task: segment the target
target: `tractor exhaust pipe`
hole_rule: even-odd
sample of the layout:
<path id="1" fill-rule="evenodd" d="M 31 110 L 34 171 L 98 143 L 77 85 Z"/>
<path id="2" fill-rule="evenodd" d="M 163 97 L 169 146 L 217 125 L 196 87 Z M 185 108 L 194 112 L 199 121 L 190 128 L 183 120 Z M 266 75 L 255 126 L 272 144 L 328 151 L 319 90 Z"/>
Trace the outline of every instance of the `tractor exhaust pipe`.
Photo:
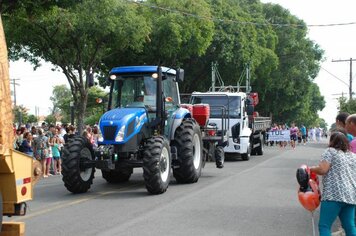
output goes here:
<path id="1" fill-rule="evenodd" d="M 158 127 L 157 128 L 159 132 L 160 133 L 164 132 L 162 130 L 164 126 L 164 112 L 165 114 L 164 107 L 163 97 L 162 74 L 162 67 L 160 66 L 159 65 L 157 69 L 158 74 L 157 83 L 157 92 L 156 107 L 157 107 L 156 111 L 156 115 L 158 123 Z"/>

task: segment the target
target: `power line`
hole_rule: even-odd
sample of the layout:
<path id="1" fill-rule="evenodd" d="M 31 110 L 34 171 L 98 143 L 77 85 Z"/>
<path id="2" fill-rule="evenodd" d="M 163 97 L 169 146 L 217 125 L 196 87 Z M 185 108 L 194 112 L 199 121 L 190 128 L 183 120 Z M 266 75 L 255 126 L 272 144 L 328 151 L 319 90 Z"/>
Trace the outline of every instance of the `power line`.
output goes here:
<path id="1" fill-rule="evenodd" d="M 356 59 L 349 58 L 351 59 L 343 60 L 332 60 L 332 62 L 349 62 L 350 64 L 350 71 L 349 86 L 349 97 L 351 101 L 352 98 L 352 82 L 353 78 L 352 69 L 352 62 L 355 61 L 356 61 Z"/>
<path id="2" fill-rule="evenodd" d="M 319 67 L 335 78 L 347 86 L 349 86 L 349 84 L 348 84 L 338 77 L 330 72 L 326 69 L 322 67 Z"/>
<path id="3" fill-rule="evenodd" d="M 311 27 L 328 27 L 343 26 L 356 25 L 356 22 L 333 23 L 325 24 L 294 24 L 286 23 L 288 24 L 280 23 L 270 23 L 268 22 L 264 23 L 248 21 L 241 21 L 229 19 L 225 19 L 212 17 L 208 16 L 200 16 L 192 13 L 179 10 L 155 5 L 148 4 L 142 1 L 127 1 L 130 3 L 137 4 L 137 5 L 146 7 L 154 9 L 162 10 L 170 12 L 182 14 L 182 15 L 199 19 L 203 20 L 207 20 L 215 22 L 229 23 L 233 23 L 245 25 L 267 26 L 289 27 L 306 27 L 304 26 Z"/>

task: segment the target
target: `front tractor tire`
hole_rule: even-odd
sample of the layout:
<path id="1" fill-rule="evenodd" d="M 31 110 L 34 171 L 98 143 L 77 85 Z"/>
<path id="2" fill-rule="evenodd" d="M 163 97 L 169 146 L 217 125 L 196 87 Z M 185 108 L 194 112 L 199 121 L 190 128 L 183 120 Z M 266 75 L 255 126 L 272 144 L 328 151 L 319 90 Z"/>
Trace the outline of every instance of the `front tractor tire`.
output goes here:
<path id="1" fill-rule="evenodd" d="M 69 141 L 65 146 L 63 150 L 62 161 L 62 179 L 67 190 L 73 193 L 83 193 L 88 191 L 91 186 L 93 182 L 95 169 L 94 167 L 86 168 L 85 169 L 80 166 L 81 161 L 90 160 L 94 160 L 94 154 L 93 149 L 90 143 L 86 138 L 81 136 L 77 136 Z"/>
<path id="2" fill-rule="evenodd" d="M 120 183 L 127 182 L 129 179 L 133 171 L 132 169 L 124 169 L 120 170 L 101 170 L 102 174 L 102 177 L 109 183 Z"/>
<path id="3" fill-rule="evenodd" d="M 146 141 L 144 146 L 143 161 L 143 175 L 147 191 L 152 194 L 160 194 L 165 193 L 167 189 L 170 181 L 171 169 L 171 156 L 170 147 L 168 141 L 164 137 L 160 136 L 154 136 Z"/>
<path id="4" fill-rule="evenodd" d="M 174 144 L 177 148 L 177 153 L 178 157 L 179 167 L 173 169 L 173 174 L 178 183 L 196 183 L 201 175 L 203 159 L 203 146 L 200 128 L 196 121 L 192 119 L 184 119 L 181 124 L 176 130 L 175 135 Z"/>

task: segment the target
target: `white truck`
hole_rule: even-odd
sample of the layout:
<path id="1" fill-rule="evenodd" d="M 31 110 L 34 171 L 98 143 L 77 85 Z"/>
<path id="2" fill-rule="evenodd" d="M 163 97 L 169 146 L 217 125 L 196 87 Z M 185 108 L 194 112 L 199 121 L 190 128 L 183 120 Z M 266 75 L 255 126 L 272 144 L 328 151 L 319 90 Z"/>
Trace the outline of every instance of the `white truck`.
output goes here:
<path id="1" fill-rule="evenodd" d="M 259 117 L 258 112 L 254 112 L 254 107 L 259 103 L 258 94 L 251 92 L 249 65 L 246 65 L 246 69 L 241 76 L 237 86 L 224 86 L 224 83 L 217 69 L 217 63 L 212 63 L 212 86 L 209 90 L 209 92 L 193 92 L 190 99 L 190 104 L 195 104 L 204 103 L 208 104 L 212 107 L 221 106 L 225 107 L 228 117 L 227 128 L 229 137 L 227 145 L 224 148 L 225 155 L 229 155 L 236 156 L 237 153 L 244 160 L 249 160 L 251 154 L 254 155 L 263 155 L 264 138 L 267 130 L 271 125 L 271 119 L 268 117 Z M 216 125 L 221 130 L 221 112 L 215 112 L 212 109 L 210 116 L 209 123 Z M 240 83 L 243 79 L 243 75 L 246 75 L 246 86 L 240 86 Z M 216 78 L 221 86 L 215 86 Z"/>
<path id="2" fill-rule="evenodd" d="M 258 97 L 257 93 L 234 92 L 232 86 L 229 86 L 224 89 L 219 89 L 223 91 L 211 92 L 192 92 L 190 103 L 193 104 L 208 104 L 213 107 L 216 106 L 223 106 L 227 109 L 229 121 L 227 128 L 229 132 L 228 144 L 224 149 L 225 154 L 236 156 L 236 154 L 240 155 L 243 160 L 249 160 L 251 154 L 254 155 L 263 155 L 263 148 L 266 129 L 271 126 L 271 119 L 268 117 L 258 117 L 256 112 L 254 112 L 254 106 L 256 106 L 258 102 Z M 212 111 L 209 119 L 209 123 L 216 125 L 220 130 L 221 126 L 221 113 Z"/>

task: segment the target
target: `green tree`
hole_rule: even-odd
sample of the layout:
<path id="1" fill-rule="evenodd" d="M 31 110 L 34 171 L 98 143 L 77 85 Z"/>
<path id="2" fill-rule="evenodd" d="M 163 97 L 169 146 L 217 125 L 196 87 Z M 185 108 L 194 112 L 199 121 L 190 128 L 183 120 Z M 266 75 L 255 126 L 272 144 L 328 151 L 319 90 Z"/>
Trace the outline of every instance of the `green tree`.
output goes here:
<path id="1" fill-rule="evenodd" d="M 239 24 L 239 22 L 264 22 L 264 18 L 261 5 L 257 3 L 252 6 L 249 1 L 243 4 L 238 1 L 229 0 L 227 1 L 214 1 L 209 1 L 214 19 L 214 34 L 212 42 L 205 54 L 199 57 L 194 56 L 184 61 L 184 68 L 189 72 L 181 89 L 184 92 L 201 91 L 205 91 L 210 87 L 211 63 L 216 61 L 219 66 L 219 71 L 224 81 L 225 85 L 237 85 L 238 80 L 244 72 L 245 64 L 249 64 L 252 69 L 257 71 L 257 67 L 264 76 L 268 78 L 269 71 L 277 66 L 278 59 L 274 52 L 276 41 L 276 36 L 271 26 L 257 27 L 251 24 Z M 254 9 L 254 15 L 250 14 L 244 7 L 249 8 L 248 6 Z M 201 20 L 206 23 L 210 21 L 205 18 Z M 251 79 L 256 80 L 255 75 Z"/>
<path id="2" fill-rule="evenodd" d="M 70 104 L 73 100 L 70 89 L 65 85 L 58 85 L 53 87 L 52 97 L 51 95 L 50 100 L 52 101 L 53 107 L 50 109 L 52 110 L 51 115 L 60 114 L 61 114 L 61 121 L 70 121 Z M 68 122 L 63 122 L 66 123 Z"/>
<path id="3" fill-rule="evenodd" d="M 112 55 L 119 57 L 124 50 L 129 49 L 135 52 L 141 51 L 150 31 L 150 27 L 143 16 L 138 14 L 137 6 L 122 0 L 106 0 L 98 1 L 94 0 L 78 1 L 27 1 L 20 3 L 16 9 L 8 13 L 5 21 L 8 44 L 12 59 L 23 58 L 32 62 L 35 66 L 39 66 L 40 59 L 50 62 L 63 72 L 67 78 L 75 105 L 78 128 L 82 128 L 85 114 L 89 89 L 89 74 L 100 66 L 103 59 Z"/>
<path id="4" fill-rule="evenodd" d="M 327 129 L 328 124 L 326 123 L 324 119 L 320 118 L 318 120 L 318 124 L 320 127 L 321 128 L 324 130 L 328 130 Z"/>
<path id="5" fill-rule="evenodd" d="M 356 99 L 347 100 L 347 98 L 345 97 L 340 97 L 338 100 L 339 104 L 338 108 L 339 112 L 348 112 L 350 114 L 355 114 L 356 112 Z"/>
<path id="6" fill-rule="evenodd" d="M 319 71 L 320 63 L 323 57 L 323 52 L 318 45 L 307 38 L 307 27 L 303 21 L 294 16 L 287 10 L 278 5 L 264 4 L 257 0 L 228 0 L 224 1 L 210 0 L 151 0 L 137 3 L 120 0 L 54 1 L 26 0 L 7 13 L 6 19 L 9 45 L 12 58 L 17 59 L 21 57 L 31 61 L 37 66 L 40 58 L 51 62 L 67 76 L 70 87 L 71 97 L 75 103 L 78 125 L 81 127 L 85 116 L 94 121 L 104 106 L 95 104 L 95 98 L 89 100 L 88 76 L 92 68 L 101 77 L 105 77 L 112 66 L 140 64 L 162 64 L 172 67 L 182 66 L 186 71 L 185 82 L 180 85 L 180 92 L 205 91 L 210 87 L 211 63 L 216 61 L 219 65 L 219 70 L 226 85 L 236 85 L 244 76 L 246 66 L 249 65 L 253 90 L 259 92 L 260 102 L 257 109 L 261 115 L 271 115 L 273 119 L 289 123 L 293 121 L 307 125 L 318 122 L 318 111 L 324 107 L 325 103 L 319 89 L 313 81 Z M 69 109 L 68 101 L 63 102 L 67 107 L 62 106 L 62 112 Z M 54 113 L 59 105 L 53 107 Z"/>
<path id="7" fill-rule="evenodd" d="M 189 17 L 179 12 L 184 12 L 188 11 L 191 15 L 203 16 L 208 18 L 211 17 L 210 8 L 206 1 L 202 0 L 182 0 L 178 1 L 174 0 L 151 0 L 148 4 L 153 4 L 169 10 L 146 9 L 145 13 L 146 19 L 151 19 L 152 29 L 153 29 L 150 35 L 150 41 L 145 46 L 143 57 L 146 62 L 156 62 L 156 64 L 160 62 L 167 65 L 179 65 L 183 60 L 191 57 L 192 56 L 202 56 L 210 45 L 214 31 L 214 24 L 210 21 L 206 21 L 193 17 Z"/>
<path id="8" fill-rule="evenodd" d="M 69 123 L 70 119 L 70 103 L 73 102 L 70 89 L 65 85 L 58 85 L 53 87 L 53 94 L 50 98 L 53 104 L 52 115 L 56 116 L 60 116 L 62 123 Z M 88 117 L 96 117 L 90 119 L 97 119 L 95 123 L 99 121 L 100 117 L 106 109 L 107 107 L 108 93 L 99 87 L 95 86 L 89 89 L 88 94 L 87 104 L 84 123 L 89 124 L 87 121 Z M 102 102 L 97 104 L 97 98 L 100 98 Z"/>
<path id="9" fill-rule="evenodd" d="M 30 114 L 28 117 L 28 118 L 27 122 L 31 124 L 37 123 L 38 121 L 38 117 L 34 116 L 36 115 Z"/>
<path id="10" fill-rule="evenodd" d="M 182 66 L 184 61 L 192 57 L 204 55 L 211 43 L 214 32 L 214 23 L 211 21 L 202 20 L 196 17 L 192 17 L 187 14 L 182 14 L 182 12 L 189 12 L 189 14 L 210 18 L 211 14 L 209 4 L 204 0 L 150 0 L 139 4 L 135 3 L 130 3 L 139 6 L 138 13 L 145 18 L 151 29 L 144 44 L 143 50 L 138 53 L 130 48 L 126 49 L 122 57 L 115 55 L 109 57 L 103 58 L 101 70 L 107 72 L 113 67 L 120 65 L 157 65 L 159 64 L 171 67 L 177 67 Z M 103 79 L 100 83 L 104 84 Z"/>
<path id="11" fill-rule="evenodd" d="M 55 116 L 50 114 L 51 115 L 47 115 L 45 119 L 45 122 L 48 124 L 56 124 L 57 120 Z"/>
<path id="12" fill-rule="evenodd" d="M 26 124 L 28 121 L 28 109 L 22 105 L 19 105 L 15 107 L 13 113 L 14 111 L 14 123 L 22 124 Z"/>
<path id="13" fill-rule="evenodd" d="M 264 104 L 259 108 L 265 113 L 270 112 L 275 119 L 288 122 L 295 121 L 304 121 L 311 124 L 318 118 L 317 111 L 323 109 L 325 103 L 323 98 L 320 94 L 319 88 L 312 82 L 319 71 L 323 53 L 319 46 L 307 38 L 307 28 L 304 22 L 294 16 L 287 10 L 278 5 L 269 4 L 265 4 L 263 9 L 267 22 L 294 25 L 299 25 L 294 27 L 275 27 L 274 30 L 277 34 L 278 42 L 276 46 L 275 52 L 279 58 L 278 67 L 272 71 L 271 76 L 273 78 L 265 88 L 261 97 Z M 258 86 L 259 90 L 264 90 Z"/>

